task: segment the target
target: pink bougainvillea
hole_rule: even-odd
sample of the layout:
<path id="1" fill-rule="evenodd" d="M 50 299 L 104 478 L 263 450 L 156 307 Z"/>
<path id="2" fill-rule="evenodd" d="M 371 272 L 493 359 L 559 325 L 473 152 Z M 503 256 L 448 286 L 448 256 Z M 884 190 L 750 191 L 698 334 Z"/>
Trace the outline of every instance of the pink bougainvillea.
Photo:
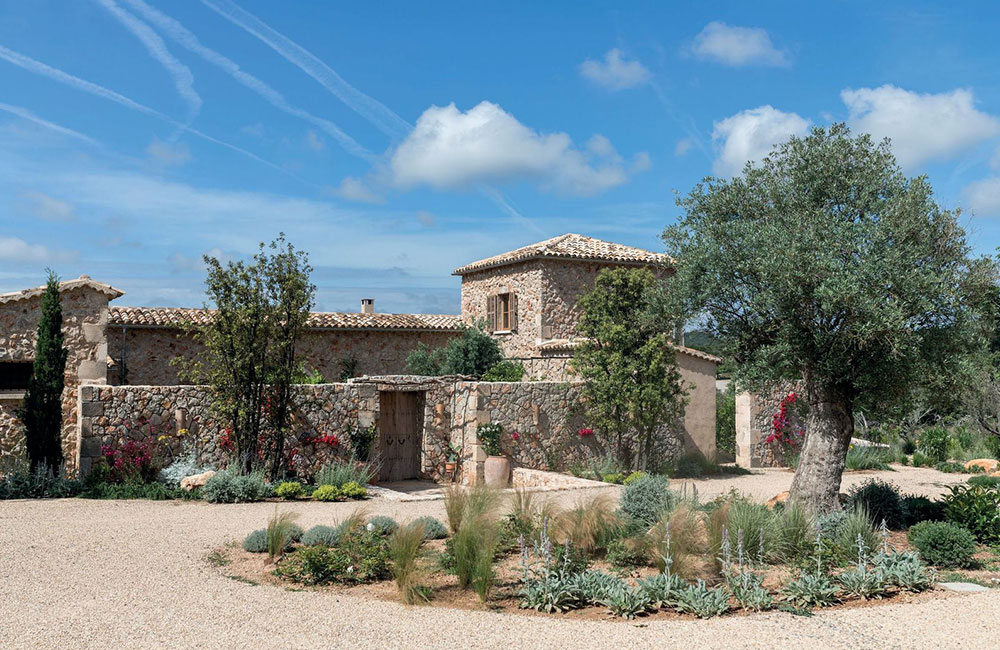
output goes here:
<path id="1" fill-rule="evenodd" d="M 798 396 L 795 392 L 791 392 L 780 401 L 779 409 L 772 417 L 772 431 L 763 441 L 768 444 L 779 444 L 793 447 L 798 445 L 804 433 L 804 427 L 800 425 L 793 428 L 789 411 L 797 402 Z"/>
<path id="2" fill-rule="evenodd" d="M 592 436 L 594 434 L 594 430 L 591 428 L 581 428 L 579 431 L 579 435 L 582 437 Z"/>

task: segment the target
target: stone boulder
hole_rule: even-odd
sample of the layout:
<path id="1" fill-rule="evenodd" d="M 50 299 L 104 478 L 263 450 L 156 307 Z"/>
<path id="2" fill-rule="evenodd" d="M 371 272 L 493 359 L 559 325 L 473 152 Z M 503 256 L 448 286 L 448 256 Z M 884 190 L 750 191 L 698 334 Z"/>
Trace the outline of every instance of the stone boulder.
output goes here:
<path id="1" fill-rule="evenodd" d="M 995 459 L 982 458 L 984 459 L 975 459 L 966 462 L 964 466 L 966 470 L 971 470 L 975 467 L 980 467 L 982 472 L 989 473 L 996 472 L 1000 463 Z"/>
<path id="2" fill-rule="evenodd" d="M 203 487 L 209 479 L 213 477 L 217 472 L 210 470 L 203 473 L 189 476 L 183 478 L 180 483 L 180 488 L 184 490 L 191 491 L 197 488 Z"/>

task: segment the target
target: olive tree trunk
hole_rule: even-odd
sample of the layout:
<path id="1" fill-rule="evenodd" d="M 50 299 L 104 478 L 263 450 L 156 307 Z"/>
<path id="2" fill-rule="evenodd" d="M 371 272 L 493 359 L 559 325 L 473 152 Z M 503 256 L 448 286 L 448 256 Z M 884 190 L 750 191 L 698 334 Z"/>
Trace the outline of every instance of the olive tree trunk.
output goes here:
<path id="1" fill-rule="evenodd" d="M 840 508 L 838 496 L 848 448 L 854 429 L 854 421 L 850 402 L 842 392 L 833 388 L 810 386 L 806 386 L 809 403 L 805 438 L 790 493 L 790 499 L 802 504 L 808 511 L 815 513 L 826 513 Z"/>

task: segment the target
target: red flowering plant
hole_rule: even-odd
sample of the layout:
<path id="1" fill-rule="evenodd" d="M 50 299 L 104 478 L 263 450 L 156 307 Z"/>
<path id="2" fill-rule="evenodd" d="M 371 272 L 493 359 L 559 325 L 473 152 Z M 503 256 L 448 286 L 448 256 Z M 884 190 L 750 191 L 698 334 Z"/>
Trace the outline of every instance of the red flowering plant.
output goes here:
<path id="1" fill-rule="evenodd" d="M 166 426 L 161 430 L 147 419 L 143 418 L 136 423 L 128 422 L 122 428 L 121 435 L 116 439 L 101 445 L 101 453 L 105 471 L 100 475 L 101 469 L 94 475 L 109 483 L 146 483 L 155 481 L 160 471 L 173 455 L 169 447 L 172 437 Z"/>
<path id="2" fill-rule="evenodd" d="M 772 415 L 772 422 L 771 433 L 764 438 L 764 443 L 770 447 L 778 457 L 783 460 L 800 447 L 805 433 L 805 428 L 803 422 L 802 403 L 795 392 L 790 392 L 780 402 L 778 411 Z"/>
<path id="3" fill-rule="evenodd" d="M 578 433 L 580 437 L 588 437 L 594 435 L 594 430 L 591 428 L 586 427 L 579 429 Z"/>

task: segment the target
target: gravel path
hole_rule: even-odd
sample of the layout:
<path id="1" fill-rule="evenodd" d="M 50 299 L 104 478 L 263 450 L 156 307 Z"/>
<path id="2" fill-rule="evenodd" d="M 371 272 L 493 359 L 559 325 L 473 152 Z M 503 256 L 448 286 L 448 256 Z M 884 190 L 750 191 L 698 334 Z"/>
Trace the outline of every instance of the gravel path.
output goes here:
<path id="1" fill-rule="evenodd" d="M 438 608 L 421 608 L 326 593 L 288 591 L 244 584 L 222 576 L 203 559 L 210 550 L 264 524 L 275 508 L 274 504 L 214 506 L 202 503 L 122 501 L 107 502 L 74 500 L 0 502 L 0 648 L 337 648 L 366 649 L 545 648 L 602 649 L 646 646 L 660 648 L 731 648 L 812 647 L 843 648 L 994 647 L 1000 611 L 1000 590 L 919 603 L 823 612 L 806 619 L 780 613 L 699 621 L 585 622 Z M 710 496 L 736 488 L 765 499 L 790 484 L 790 472 L 763 472 L 747 477 L 699 482 L 699 493 Z M 933 493 L 941 490 L 935 483 L 963 478 L 924 470 L 904 469 L 889 476 L 905 490 Z M 372 501 L 371 511 L 405 520 L 426 514 L 444 517 L 440 501 L 405 503 Z M 352 504 L 296 503 L 302 526 L 331 522 L 353 509 Z M 559 493 L 559 499 L 573 499 L 572 493 Z"/>

